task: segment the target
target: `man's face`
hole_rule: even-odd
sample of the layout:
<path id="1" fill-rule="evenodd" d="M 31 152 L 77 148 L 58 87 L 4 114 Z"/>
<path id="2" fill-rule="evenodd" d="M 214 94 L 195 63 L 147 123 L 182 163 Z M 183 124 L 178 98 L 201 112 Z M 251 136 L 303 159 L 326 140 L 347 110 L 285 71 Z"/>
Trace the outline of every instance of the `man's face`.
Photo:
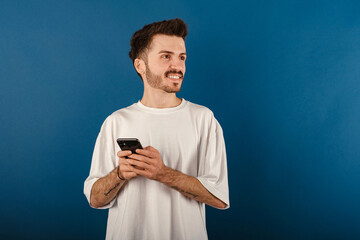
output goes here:
<path id="1" fill-rule="evenodd" d="M 145 61 L 146 69 L 145 75 L 147 79 L 145 79 L 150 87 L 153 88 L 162 90 L 168 93 L 176 93 L 180 91 L 183 79 L 185 72 L 185 65 L 186 55 L 185 42 L 181 37 L 159 34 L 154 36 L 150 45 L 149 49 L 147 53 L 147 61 Z"/>

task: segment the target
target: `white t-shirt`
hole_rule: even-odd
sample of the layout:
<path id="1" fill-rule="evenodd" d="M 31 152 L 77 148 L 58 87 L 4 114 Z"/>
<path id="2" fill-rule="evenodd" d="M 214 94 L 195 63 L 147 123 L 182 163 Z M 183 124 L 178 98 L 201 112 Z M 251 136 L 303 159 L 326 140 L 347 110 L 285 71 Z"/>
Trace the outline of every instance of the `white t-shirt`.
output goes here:
<path id="1" fill-rule="evenodd" d="M 117 138 L 138 138 L 143 147 L 151 145 L 159 151 L 163 161 L 166 166 L 197 178 L 206 189 L 229 206 L 229 199 L 226 154 L 222 128 L 214 117 L 212 112 L 207 108 L 187 101 L 183 99 L 181 104 L 175 107 L 162 109 L 146 107 L 140 101 L 126 108 L 118 110 L 109 116 L 103 124 L 95 144 L 90 173 L 84 184 L 84 193 L 89 201 L 92 186 L 98 179 L 105 176 L 118 165 L 117 153 L 120 149 L 116 141 Z M 109 208 L 106 239 L 146 239 L 151 240 L 174 239 L 192 239 L 196 240 L 207 239 L 205 216 L 205 204 L 184 196 L 177 191 L 159 182 L 139 176 L 128 181 L 119 192 L 116 198 L 101 209 Z"/>

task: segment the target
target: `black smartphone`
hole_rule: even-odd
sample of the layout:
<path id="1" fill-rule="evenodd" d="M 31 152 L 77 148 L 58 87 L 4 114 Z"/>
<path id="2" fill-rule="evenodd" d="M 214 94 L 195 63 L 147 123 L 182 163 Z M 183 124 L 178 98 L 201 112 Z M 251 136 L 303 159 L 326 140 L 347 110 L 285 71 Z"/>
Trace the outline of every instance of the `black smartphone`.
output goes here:
<path id="1" fill-rule="evenodd" d="M 143 149 L 143 148 L 140 142 L 137 138 L 119 138 L 118 137 L 117 142 L 122 151 L 129 150 L 133 151 L 132 152 L 132 153 L 136 153 L 135 150 L 138 149 Z"/>

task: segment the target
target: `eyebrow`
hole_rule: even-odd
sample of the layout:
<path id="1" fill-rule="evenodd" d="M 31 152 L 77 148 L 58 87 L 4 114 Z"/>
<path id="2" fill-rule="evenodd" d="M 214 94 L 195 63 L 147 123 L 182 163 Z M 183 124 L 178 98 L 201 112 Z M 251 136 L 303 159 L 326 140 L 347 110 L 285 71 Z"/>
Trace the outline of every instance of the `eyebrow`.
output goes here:
<path id="1" fill-rule="evenodd" d="M 161 54 L 165 53 L 170 54 L 176 54 L 174 52 L 165 50 L 162 50 L 158 53 Z M 184 53 L 180 53 L 179 55 L 187 55 L 186 52 L 182 52 Z"/>

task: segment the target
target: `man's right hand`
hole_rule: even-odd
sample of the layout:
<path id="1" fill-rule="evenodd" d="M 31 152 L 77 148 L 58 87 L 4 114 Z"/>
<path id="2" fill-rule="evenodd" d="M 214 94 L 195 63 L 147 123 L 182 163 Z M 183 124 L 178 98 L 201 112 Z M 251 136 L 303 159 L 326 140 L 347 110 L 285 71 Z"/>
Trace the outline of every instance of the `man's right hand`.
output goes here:
<path id="1" fill-rule="evenodd" d="M 120 151 L 116 154 L 119 158 L 119 176 L 127 180 L 131 179 L 137 176 L 137 175 L 135 172 L 131 171 L 130 165 L 126 159 L 126 157 L 130 156 L 132 153 L 131 151 L 127 150 L 125 151 Z"/>

